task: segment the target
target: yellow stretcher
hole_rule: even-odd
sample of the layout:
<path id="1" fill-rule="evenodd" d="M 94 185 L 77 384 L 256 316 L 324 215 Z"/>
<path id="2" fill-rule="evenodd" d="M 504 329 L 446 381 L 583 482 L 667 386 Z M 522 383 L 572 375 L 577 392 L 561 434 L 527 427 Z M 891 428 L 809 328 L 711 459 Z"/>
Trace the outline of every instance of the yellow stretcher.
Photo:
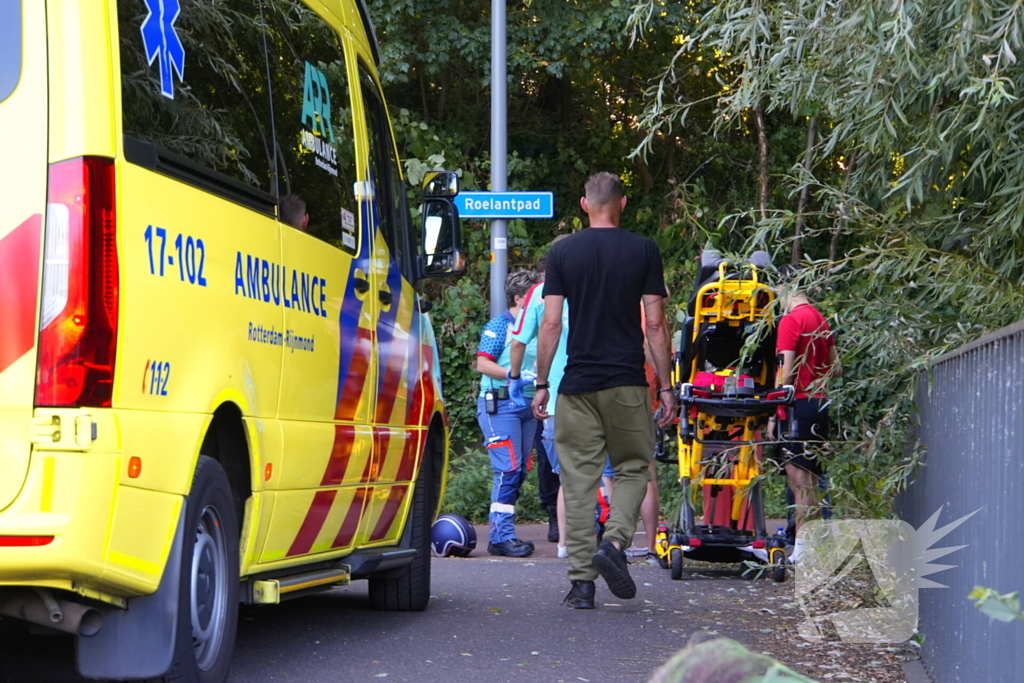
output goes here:
<path id="1" fill-rule="evenodd" d="M 774 291 L 761 280 L 761 271 L 749 263 L 734 268 L 724 259 L 714 268 L 705 268 L 682 327 L 681 348 L 674 354 L 673 381 L 680 409 L 677 434 L 678 458 L 674 461 L 661 454 L 661 462 L 677 462 L 682 494 L 679 517 L 673 526 L 660 530 L 654 546 L 662 567 L 671 569 L 672 579 L 682 579 L 684 558 L 707 562 L 767 561 L 777 582 L 785 579 L 785 538 L 766 532 L 761 485 L 760 444 L 769 418 L 781 407 L 790 410 L 796 396 L 792 386 L 776 387 L 775 328 L 773 316 Z M 696 517 L 696 497 L 702 489 L 704 496 L 703 524 Z"/>

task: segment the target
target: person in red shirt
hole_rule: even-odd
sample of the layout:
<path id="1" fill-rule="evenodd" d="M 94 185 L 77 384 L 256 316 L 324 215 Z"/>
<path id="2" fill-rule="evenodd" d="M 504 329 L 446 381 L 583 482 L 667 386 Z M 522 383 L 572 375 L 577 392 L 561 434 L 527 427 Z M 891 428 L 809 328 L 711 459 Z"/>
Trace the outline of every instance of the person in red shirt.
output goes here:
<path id="1" fill-rule="evenodd" d="M 819 478 L 823 473 L 820 459 L 811 444 L 827 440 L 830 425 L 826 387 L 827 380 L 842 375 L 832 332 L 826 320 L 802 291 L 790 289 L 779 296 L 784 313 L 776 333 L 780 384 L 793 385 L 796 390 L 796 402 L 792 416 L 796 424 L 796 440 L 778 444 L 789 483 L 795 499 L 795 514 L 797 531 L 808 518 L 818 515 Z M 780 271 L 784 277 L 796 281 L 797 268 L 784 266 Z M 798 537 L 790 559 L 797 562 L 802 551 L 802 540 Z M 781 435 L 791 434 L 790 425 L 783 421 Z"/>

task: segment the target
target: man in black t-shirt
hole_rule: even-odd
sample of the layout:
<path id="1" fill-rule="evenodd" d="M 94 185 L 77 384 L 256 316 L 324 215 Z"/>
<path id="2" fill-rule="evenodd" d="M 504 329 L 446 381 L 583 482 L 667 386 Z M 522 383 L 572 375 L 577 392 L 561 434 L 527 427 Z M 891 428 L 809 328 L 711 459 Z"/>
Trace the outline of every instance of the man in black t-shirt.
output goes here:
<path id="1" fill-rule="evenodd" d="M 600 172 L 588 179 L 582 205 L 591 227 L 557 243 L 549 254 L 544 288 L 545 308 L 538 339 L 537 390 L 532 406 L 538 419 L 546 419 L 548 373 L 562 329 L 561 313 L 563 300 L 569 302 L 568 363 L 560 386 L 555 434 L 566 507 L 566 532 L 572 589 L 566 599 L 571 608 L 594 608 L 594 580 L 600 573 L 615 596 L 625 599 L 635 597 L 636 588 L 627 568 L 624 550 L 632 542 L 641 503 L 646 492 L 655 441 L 645 370 L 644 338 L 639 303 L 645 305 L 647 337 L 658 374 L 665 426 L 675 417 L 676 407 L 669 380 L 669 335 L 661 302 L 666 295 L 660 251 L 652 241 L 619 228 L 619 218 L 627 202 L 618 176 Z M 601 545 L 595 549 L 593 508 L 607 452 L 616 474 L 611 514 Z"/>

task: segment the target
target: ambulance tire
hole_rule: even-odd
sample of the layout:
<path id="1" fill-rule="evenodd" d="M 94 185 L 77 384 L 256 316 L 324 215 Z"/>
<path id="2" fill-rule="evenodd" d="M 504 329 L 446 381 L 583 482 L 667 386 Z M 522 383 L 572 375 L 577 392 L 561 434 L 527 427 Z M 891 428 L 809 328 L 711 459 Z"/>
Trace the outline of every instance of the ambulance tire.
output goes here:
<path id="1" fill-rule="evenodd" d="M 210 457 L 200 456 L 188 500 L 181 570 L 176 651 L 171 669 L 164 677 L 164 683 L 220 683 L 227 680 L 236 637 L 239 603 L 239 534 L 233 495 L 226 474 L 220 463 Z M 193 614 L 193 601 L 199 614 Z"/>
<path id="2" fill-rule="evenodd" d="M 412 612 L 425 610 L 429 602 L 431 577 L 431 530 L 434 505 L 433 487 L 434 481 L 434 466 L 432 454 L 428 445 L 415 485 L 414 496 L 410 512 L 411 536 L 411 547 L 419 551 L 409 565 L 398 570 L 393 570 L 381 576 L 371 576 L 368 581 L 371 606 L 380 611 Z"/>

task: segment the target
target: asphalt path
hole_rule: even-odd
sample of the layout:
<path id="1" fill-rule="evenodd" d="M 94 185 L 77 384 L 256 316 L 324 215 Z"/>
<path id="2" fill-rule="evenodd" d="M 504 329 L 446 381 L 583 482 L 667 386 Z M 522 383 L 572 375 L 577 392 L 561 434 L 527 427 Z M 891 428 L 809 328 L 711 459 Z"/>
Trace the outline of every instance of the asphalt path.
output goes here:
<path id="1" fill-rule="evenodd" d="M 639 588 L 635 600 L 616 600 L 599 579 L 596 610 L 576 611 L 561 604 L 570 586 L 566 577 L 567 560 L 554 559 L 553 545 L 543 540 L 543 527 L 520 531 L 538 542 L 538 555 L 525 559 L 493 558 L 487 554 L 485 537 L 471 559 L 436 559 L 433 564 L 432 599 L 426 612 L 409 614 L 371 611 L 364 582 L 268 607 L 243 607 L 230 681 L 237 682 L 318 681 L 404 681 L 489 682 L 550 681 L 554 683 L 643 682 L 699 629 L 734 638 L 756 651 L 786 652 L 801 613 L 790 607 L 792 584 L 741 580 L 729 568 L 690 575 L 690 580 L 672 581 L 667 571 L 635 560 L 630 568 Z M 84 680 L 75 675 L 72 638 L 60 635 L 30 636 L 19 623 L 0 619 L 0 682 L 64 683 Z M 815 674 L 816 662 L 807 661 L 806 672 Z"/>

